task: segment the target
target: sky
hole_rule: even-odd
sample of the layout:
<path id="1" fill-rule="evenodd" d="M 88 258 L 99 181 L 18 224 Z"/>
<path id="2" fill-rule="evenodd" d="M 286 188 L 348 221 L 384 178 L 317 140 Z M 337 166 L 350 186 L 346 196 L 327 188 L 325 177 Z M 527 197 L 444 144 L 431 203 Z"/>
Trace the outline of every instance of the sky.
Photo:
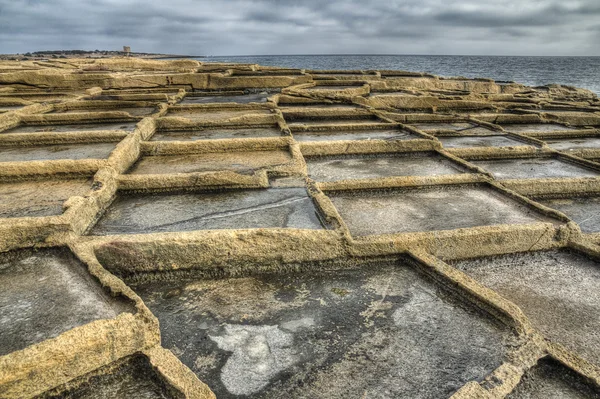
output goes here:
<path id="1" fill-rule="evenodd" d="M 600 0 L 362 0 L 358 1 L 320 0 L 245 0 L 142 0 L 0 0 L 0 53 L 24 53 L 30 51 L 67 49 L 102 50 L 120 50 L 124 44 L 139 52 L 155 52 L 184 55 L 350 54 L 523 55 L 569 55 L 600 56 Z"/>

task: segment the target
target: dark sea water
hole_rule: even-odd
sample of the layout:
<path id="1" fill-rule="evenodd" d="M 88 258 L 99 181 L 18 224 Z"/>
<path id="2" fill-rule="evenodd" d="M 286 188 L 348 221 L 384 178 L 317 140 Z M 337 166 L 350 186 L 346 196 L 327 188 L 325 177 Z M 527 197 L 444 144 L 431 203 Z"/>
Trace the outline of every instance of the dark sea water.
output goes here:
<path id="1" fill-rule="evenodd" d="M 509 80 L 532 86 L 554 83 L 586 88 L 600 95 L 600 57 L 537 57 L 515 56 L 436 56 L 414 55 L 271 55 L 267 56 L 223 56 L 202 58 L 201 61 L 250 63 L 264 65 L 306 69 L 358 69 L 362 70 L 391 69 L 425 72 L 447 77 L 462 76 L 471 78 L 480 77 L 498 80 Z"/>

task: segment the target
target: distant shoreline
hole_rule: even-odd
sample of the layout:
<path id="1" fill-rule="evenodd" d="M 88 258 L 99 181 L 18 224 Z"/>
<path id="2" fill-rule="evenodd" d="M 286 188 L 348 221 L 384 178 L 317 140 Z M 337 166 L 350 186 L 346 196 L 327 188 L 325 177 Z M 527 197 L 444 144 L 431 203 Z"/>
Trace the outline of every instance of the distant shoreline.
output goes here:
<path id="1" fill-rule="evenodd" d="M 185 59 L 206 58 L 206 56 L 200 55 L 180 55 L 174 54 L 152 53 L 132 52 L 128 54 L 122 51 L 116 51 L 100 50 L 96 51 L 74 50 L 52 50 L 46 51 L 27 52 L 22 54 L 0 54 L 0 60 L 7 60 L 24 61 L 31 60 L 35 61 L 51 59 L 63 59 L 80 58 L 99 59 L 119 57 L 126 57 L 126 56 L 145 59 Z"/>

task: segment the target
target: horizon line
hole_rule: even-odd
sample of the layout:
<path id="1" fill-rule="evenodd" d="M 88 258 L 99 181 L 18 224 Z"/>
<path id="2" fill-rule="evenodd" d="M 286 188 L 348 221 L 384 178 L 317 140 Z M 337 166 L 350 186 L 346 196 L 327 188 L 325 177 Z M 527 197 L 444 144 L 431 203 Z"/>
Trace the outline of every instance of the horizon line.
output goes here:
<path id="1" fill-rule="evenodd" d="M 577 57 L 600 58 L 600 55 L 502 55 L 494 54 L 496 55 L 484 54 L 393 54 L 377 53 L 373 54 L 365 53 L 355 53 L 328 54 L 322 53 L 324 54 L 315 53 L 317 54 L 238 54 L 191 56 L 192 57 L 263 57 L 286 56 L 422 56 L 445 57 L 449 56 L 468 57 L 544 57 Z"/>

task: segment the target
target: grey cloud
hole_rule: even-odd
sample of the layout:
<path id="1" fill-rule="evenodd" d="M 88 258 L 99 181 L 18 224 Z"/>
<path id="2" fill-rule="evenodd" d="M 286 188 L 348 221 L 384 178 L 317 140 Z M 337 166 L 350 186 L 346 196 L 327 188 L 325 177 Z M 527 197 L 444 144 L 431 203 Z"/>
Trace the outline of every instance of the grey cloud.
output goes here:
<path id="1" fill-rule="evenodd" d="M 0 52 L 22 52 L 62 47 L 92 49 L 100 48 L 117 49 L 127 43 L 136 51 L 223 55 L 228 54 L 388 53 L 435 53 L 471 54 L 482 51 L 493 54 L 570 55 L 600 55 L 598 40 L 600 4 L 597 0 L 574 0 L 567 2 L 552 0 L 392 0 L 352 1 L 232 0 L 172 0 L 168 2 L 153 0 L 98 0 L 91 2 L 72 0 L 0 0 Z"/>

